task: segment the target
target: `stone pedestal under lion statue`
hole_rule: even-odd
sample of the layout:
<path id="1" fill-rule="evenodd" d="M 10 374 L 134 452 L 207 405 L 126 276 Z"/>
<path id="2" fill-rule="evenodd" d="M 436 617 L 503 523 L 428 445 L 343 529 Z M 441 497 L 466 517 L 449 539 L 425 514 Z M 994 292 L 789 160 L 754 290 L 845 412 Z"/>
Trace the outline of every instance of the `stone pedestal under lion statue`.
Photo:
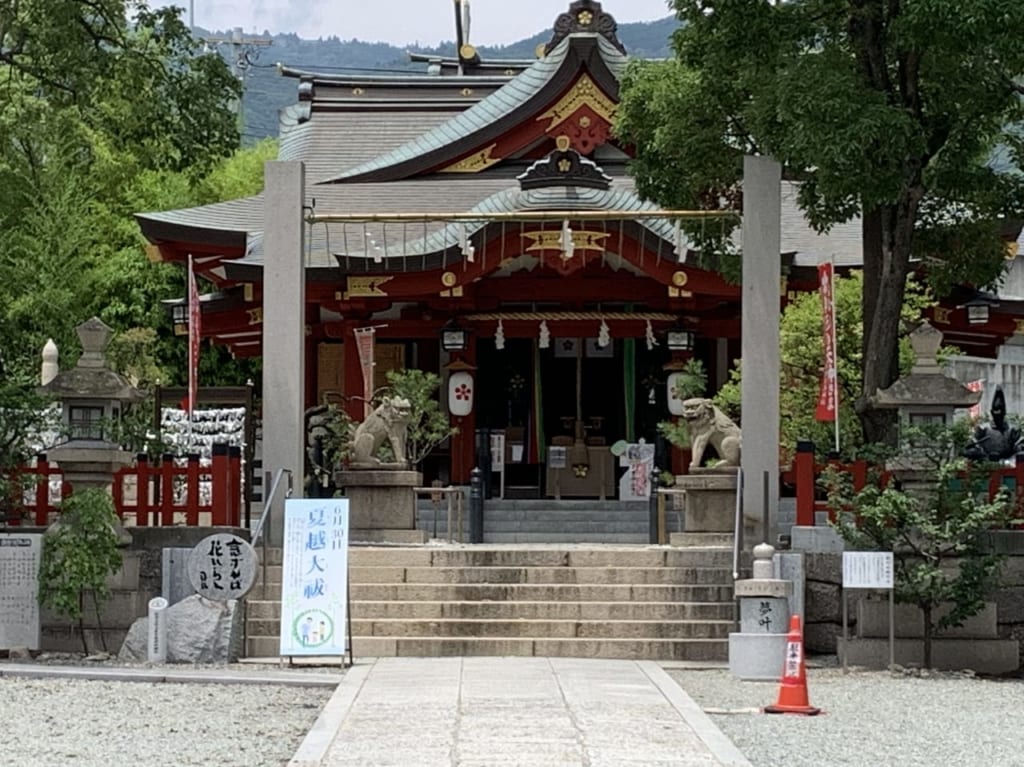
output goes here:
<path id="1" fill-rule="evenodd" d="M 406 456 L 406 440 L 410 411 L 409 401 L 396 398 L 386 398 L 367 418 L 354 429 L 350 441 L 351 458 L 347 466 L 335 473 L 335 482 L 349 500 L 350 540 L 358 542 L 426 543 L 427 532 L 417 530 L 415 517 L 416 499 L 413 489 L 422 483 L 422 474 L 410 469 Z M 383 462 L 376 456 L 384 443 L 390 447 L 391 461 Z"/>
<path id="2" fill-rule="evenodd" d="M 742 437 L 739 427 L 717 408 L 710 399 L 693 398 L 683 401 L 683 416 L 689 432 L 692 454 L 689 474 L 677 476 L 676 487 L 683 490 L 683 532 L 672 534 L 670 541 L 673 545 L 696 546 L 731 545 L 735 529 L 736 499 Z M 751 520 L 744 519 L 744 535 L 747 540 L 753 540 L 757 525 Z M 712 448 L 718 457 L 718 462 L 710 466 L 702 466 L 707 448 Z"/>

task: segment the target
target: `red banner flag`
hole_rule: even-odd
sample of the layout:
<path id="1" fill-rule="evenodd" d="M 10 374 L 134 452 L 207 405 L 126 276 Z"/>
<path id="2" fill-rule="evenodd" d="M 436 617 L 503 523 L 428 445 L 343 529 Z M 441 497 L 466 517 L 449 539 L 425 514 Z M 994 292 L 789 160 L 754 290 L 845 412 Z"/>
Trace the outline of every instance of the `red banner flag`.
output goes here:
<path id="1" fill-rule="evenodd" d="M 833 285 L 833 265 L 829 263 L 819 264 L 819 290 L 822 302 L 823 322 L 823 351 L 824 365 L 818 402 L 815 415 L 817 421 L 832 422 L 837 420 L 838 400 L 835 313 Z"/>
<path id="2" fill-rule="evenodd" d="M 188 334 L 189 338 L 188 369 L 188 391 L 186 409 L 190 418 L 196 406 L 198 389 L 200 341 L 201 335 L 201 318 L 200 301 L 194 269 L 193 259 L 190 254 L 188 262 Z"/>

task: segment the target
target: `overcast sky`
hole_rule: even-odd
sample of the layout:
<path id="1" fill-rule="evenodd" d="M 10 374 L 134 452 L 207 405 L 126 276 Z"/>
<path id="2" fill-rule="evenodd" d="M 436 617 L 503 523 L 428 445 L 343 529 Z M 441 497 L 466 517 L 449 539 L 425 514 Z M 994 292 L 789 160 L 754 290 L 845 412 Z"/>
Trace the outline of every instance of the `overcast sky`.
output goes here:
<path id="1" fill-rule="evenodd" d="M 313 39 L 335 35 L 344 40 L 385 41 L 401 46 L 412 44 L 433 45 L 441 41 L 454 39 L 454 0 L 193 0 L 195 25 L 210 30 L 227 30 L 242 26 L 244 33 L 297 33 L 300 37 Z M 572 0 L 471 0 L 471 42 L 480 45 L 511 43 L 552 27 L 557 16 L 568 10 Z M 619 22 L 656 20 L 670 15 L 667 0 L 605 0 L 601 6 Z M 176 5 L 185 8 L 184 18 L 188 21 L 189 0 L 149 0 L 152 6 Z"/>

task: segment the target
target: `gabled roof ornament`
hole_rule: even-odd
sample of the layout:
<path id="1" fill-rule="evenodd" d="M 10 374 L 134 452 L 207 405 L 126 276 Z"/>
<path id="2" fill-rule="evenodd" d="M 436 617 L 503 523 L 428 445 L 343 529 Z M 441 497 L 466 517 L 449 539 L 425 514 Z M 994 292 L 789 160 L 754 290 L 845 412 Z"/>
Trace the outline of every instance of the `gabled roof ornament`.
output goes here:
<path id="1" fill-rule="evenodd" d="M 616 47 L 623 55 L 627 51 L 617 36 L 617 23 L 611 15 L 603 11 L 601 3 L 594 0 L 577 0 L 571 4 L 568 12 L 561 14 L 557 19 L 554 26 L 554 36 L 544 49 L 543 54 L 547 55 L 569 35 L 577 33 L 596 33 L 604 37 Z"/>
<path id="2" fill-rule="evenodd" d="M 557 148 L 545 158 L 536 162 L 517 178 L 523 191 L 527 190 L 557 186 L 572 186 L 606 190 L 610 188 L 612 180 L 597 164 L 570 148 L 570 143 L 568 137 L 560 136 L 557 141 Z"/>

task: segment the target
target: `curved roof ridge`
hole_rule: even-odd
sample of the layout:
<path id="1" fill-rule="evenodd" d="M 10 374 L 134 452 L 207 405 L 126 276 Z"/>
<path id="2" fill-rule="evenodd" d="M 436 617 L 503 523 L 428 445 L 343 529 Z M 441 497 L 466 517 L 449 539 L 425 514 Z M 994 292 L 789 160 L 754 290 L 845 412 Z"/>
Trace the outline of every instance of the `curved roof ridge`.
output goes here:
<path id="1" fill-rule="evenodd" d="M 497 113 L 505 113 L 537 95 L 564 63 L 573 40 L 581 38 L 596 39 L 603 60 L 617 80 L 621 78 L 627 59 L 610 41 L 596 33 L 575 33 L 564 38 L 555 49 L 493 93 L 457 115 L 414 140 L 328 180 L 328 182 L 340 182 L 390 167 L 436 150 L 493 124 Z"/>

